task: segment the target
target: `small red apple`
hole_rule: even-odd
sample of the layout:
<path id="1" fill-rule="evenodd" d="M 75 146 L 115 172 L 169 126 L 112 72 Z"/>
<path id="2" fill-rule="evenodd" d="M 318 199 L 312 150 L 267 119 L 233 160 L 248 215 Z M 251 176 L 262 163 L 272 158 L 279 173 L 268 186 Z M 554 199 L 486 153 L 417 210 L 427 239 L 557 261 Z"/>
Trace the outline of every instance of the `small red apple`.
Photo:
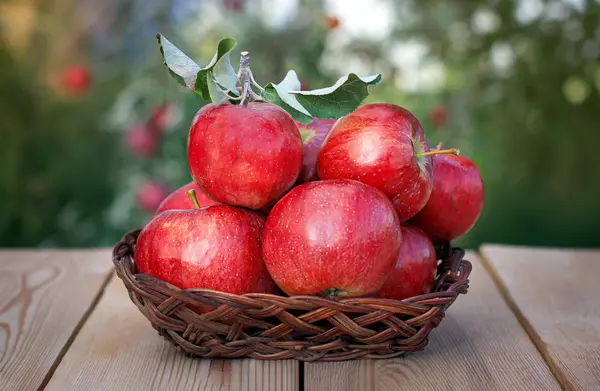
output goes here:
<path id="1" fill-rule="evenodd" d="M 430 292 L 434 283 L 437 266 L 437 259 L 435 249 L 431 241 L 421 229 L 413 225 L 407 224 L 402 224 L 402 244 L 396 264 L 394 268 L 387 277 L 384 284 L 381 289 L 377 292 L 376 297 L 400 300 Z"/>
<path id="2" fill-rule="evenodd" d="M 195 205 L 189 195 L 189 190 L 194 190 L 200 208 L 219 204 L 207 197 L 198 187 L 194 182 L 192 182 L 176 190 L 166 197 L 161 203 L 155 213 L 158 214 L 167 210 L 176 210 L 195 209 Z"/>
<path id="3" fill-rule="evenodd" d="M 75 94 L 81 94 L 86 92 L 91 82 L 91 75 L 89 71 L 85 66 L 79 65 L 74 65 L 69 67 L 64 71 L 63 76 L 63 85 L 65 89 L 68 93 Z"/>
<path id="4" fill-rule="evenodd" d="M 316 167 L 318 154 L 323 143 L 327 135 L 336 121 L 335 119 L 324 119 L 314 118 L 312 123 L 306 124 L 297 123 L 303 142 L 303 167 L 297 182 L 299 184 L 317 180 L 317 171 Z"/>
<path id="5" fill-rule="evenodd" d="M 162 134 L 168 126 L 172 116 L 173 107 L 167 104 L 165 104 L 154 108 L 151 112 L 149 120 L 149 127 L 158 134 Z"/>
<path id="6" fill-rule="evenodd" d="M 473 162 L 463 156 L 449 155 L 434 156 L 434 168 L 435 172 L 433 190 L 429 200 L 423 209 L 413 218 L 413 222 L 426 232 L 435 244 L 449 242 L 465 234 L 473 227 L 480 215 L 484 202 L 484 184 L 481 174 Z"/>
<path id="7" fill-rule="evenodd" d="M 170 192 L 164 186 L 157 183 L 151 182 L 144 182 L 138 189 L 136 195 L 137 203 L 140 208 L 145 211 L 150 212 L 154 212 L 156 209 Z"/>
<path id="8" fill-rule="evenodd" d="M 183 289 L 196 288 L 206 288 L 236 294 L 273 292 L 274 288 L 269 281 L 262 258 L 261 237 L 265 218 L 259 213 L 225 205 L 215 205 L 203 209 L 181 210 L 169 210 L 155 216 L 141 232 L 136 244 L 134 258 L 139 272 L 155 277 Z"/>
<path id="9" fill-rule="evenodd" d="M 292 187 L 298 176 L 302 167 L 303 154 L 301 137 L 297 126 L 289 114 L 273 104 L 250 102 L 247 107 L 229 104 L 218 105 L 210 104 L 199 110 L 192 123 L 188 140 L 188 162 L 193 179 L 210 198 L 221 203 L 246 207 L 253 209 L 260 209 L 273 203 Z"/>
<path id="10" fill-rule="evenodd" d="M 396 261 L 401 243 L 400 225 L 392 204 L 383 193 L 374 188 L 352 180 L 331 180 L 310 182 L 294 188 L 275 205 L 267 219 L 263 236 L 263 257 L 270 274 L 279 287 L 289 295 L 321 295 L 329 298 L 362 296 L 374 293 L 381 287 Z"/>
<path id="11" fill-rule="evenodd" d="M 430 195 L 433 183 L 432 159 L 428 156 L 429 147 L 421 125 L 415 116 L 405 109 L 394 104 L 378 103 L 365 105 L 337 121 L 325 141 L 318 156 L 317 168 L 319 177 L 323 179 L 338 179 L 342 178 L 353 179 L 372 186 L 382 191 L 392 200 L 401 221 L 406 221 L 422 209 Z"/>
<path id="12" fill-rule="evenodd" d="M 224 3 L 226 8 L 232 11 L 237 12 L 242 12 L 244 9 L 244 4 L 245 0 L 225 0 Z"/>
<path id="13" fill-rule="evenodd" d="M 138 124 L 127 130 L 125 137 L 125 144 L 130 151 L 135 155 L 143 157 L 149 157 L 154 155 L 158 147 L 158 140 L 157 135 L 144 125 Z"/>
<path id="14" fill-rule="evenodd" d="M 447 110 L 445 106 L 443 105 L 439 105 L 434 107 L 430 110 L 428 115 L 431 122 L 431 123 L 437 127 L 440 127 L 446 124 L 448 116 Z"/>
<path id="15" fill-rule="evenodd" d="M 335 16 L 326 16 L 325 21 L 325 26 L 327 30 L 334 30 L 338 28 L 340 24 L 339 18 L 338 18 Z"/>

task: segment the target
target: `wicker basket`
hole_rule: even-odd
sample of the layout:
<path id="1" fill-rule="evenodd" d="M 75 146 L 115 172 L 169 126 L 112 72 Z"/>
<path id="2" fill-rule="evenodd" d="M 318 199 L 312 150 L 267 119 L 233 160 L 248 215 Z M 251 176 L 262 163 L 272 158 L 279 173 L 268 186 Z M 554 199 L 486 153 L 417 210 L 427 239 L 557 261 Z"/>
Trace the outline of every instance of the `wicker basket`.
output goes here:
<path id="1" fill-rule="evenodd" d="M 313 296 L 286 297 L 267 294 L 253 294 L 237 295 L 205 289 L 182 290 L 156 278 L 136 273 L 133 257 L 136 240 L 140 231 L 135 230 L 125 236 L 113 249 L 113 259 L 118 277 L 122 279 L 133 302 L 162 336 L 189 355 L 198 357 L 225 358 L 251 357 L 258 359 L 296 359 L 304 361 L 339 361 L 360 358 L 392 358 L 404 353 L 423 350 L 427 346 L 429 332 L 440 324 L 446 310 L 459 295 L 467 292 L 471 263 L 463 259 L 464 253 L 462 249 L 444 246 L 437 251 L 440 261 L 434 292 L 400 301 L 387 299 L 358 298 L 335 301 Z M 211 312 L 199 313 L 194 309 L 207 304 L 215 308 Z"/>

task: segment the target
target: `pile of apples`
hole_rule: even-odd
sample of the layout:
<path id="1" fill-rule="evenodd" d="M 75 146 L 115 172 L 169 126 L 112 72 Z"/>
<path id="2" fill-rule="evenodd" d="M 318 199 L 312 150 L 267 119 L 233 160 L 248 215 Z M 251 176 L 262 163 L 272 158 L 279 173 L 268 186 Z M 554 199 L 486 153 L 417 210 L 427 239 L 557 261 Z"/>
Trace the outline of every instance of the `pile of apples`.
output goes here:
<path id="1" fill-rule="evenodd" d="M 134 257 L 138 272 L 150 275 L 183 289 L 206 288 L 235 294 L 260 293 L 319 296 L 335 299 L 369 296 L 399 300 L 429 292 L 433 287 L 437 264 L 435 245 L 447 243 L 470 230 L 480 215 L 484 200 L 484 187 L 480 172 L 470 160 L 457 154 L 457 149 L 430 150 L 420 121 L 408 110 L 393 104 L 380 103 L 363 105 L 340 119 L 316 119 L 309 125 L 298 124 L 286 111 L 270 103 L 250 102 L 243 105 L 225 104 L 204 106 L 193 119 L 188 137 L 187 158 L 193 182 L 168 195 L 139 236 Z"/>

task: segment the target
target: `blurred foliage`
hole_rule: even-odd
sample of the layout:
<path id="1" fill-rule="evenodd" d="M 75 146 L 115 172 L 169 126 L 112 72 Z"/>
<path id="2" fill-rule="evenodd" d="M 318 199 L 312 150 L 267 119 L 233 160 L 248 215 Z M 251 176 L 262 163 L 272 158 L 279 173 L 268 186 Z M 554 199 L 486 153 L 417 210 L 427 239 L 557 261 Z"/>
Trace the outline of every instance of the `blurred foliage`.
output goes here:
<path id="1" fill-rule="evenodd" d="M 158 30 L 202 65 L 209 62 L 218 39 L 232 35 L 240 42 L 234 52 L 251 51 L 253 72 L 261 84 L 282 79 L 289 68 L 296 70 L 305 87 L 312 89 L 329 85 L 343 73 L 354 71 L 364 75 L 382 72 L 384 82 L 373 89 L 368 101 L 387 101 L 407 107 L 421 119 L 432 146 L 439 141 L 458 148 L 480 166 L 486 183 L 486 205 L 479 223 L 459 244 L 471 247 L 487 242 L 556 246 L 599 247 L 600 195 L 600 154 L 594 153 L 600 114 L 600 1 L 536 0 L 408 1 L 370 0 L 371 7 L 389 12 L 390 23 L 375 21 L 378 34 L 349 34 L 348 20 L 335 13 L 334 1 L 305 0 L 284 17 L 272 17 L 281 3 L 255 0 L 192 1 L 188 0 L 63 0 L 36 6 L 31 29 L 4 28 L 15 17 L 0 18 L 0 159 L 0 246 L 102 246 L 114 244 L 125 231 L 142 225 L 152 215 L 140 207 L 140 187 L 148 181 L 172 190 L 190 181 L 184 153 L 190 119 L 205 102 L 172 82 L 161 62 L 154 36 Z M 158 149 L 149 156 L 139 156 L 126 141 L 133 127 L 149 127 L 156 107 L 172 107 L 167 125 L 157 136 Z M 79 95 L 65 93 L 59 74 L 71 64 L 87 64 L 93 78 L 89 90 Z M 15 31 L 27 31 L 14 40 Z"/>
<path id="2" fill-rule="evenodd" d="M 451 111 L 447 140 L 469 141 L 463 150 L 482 168 L 486 185 L 486 206 L 476 229 L 466 238 L 471 245 L 486 241 L 555 246 L 599 246 L 600 240 L 596 233 L 600 227 L 600 204 L 597 200 L 600 193 L 600 156 L 593 151 L 600 140 L 598 131 L 600 99 L 600 3 L 596 1 L 569 2 L 565 1 L 520 1 L 456 2 L 451 6 L 445 1 L 414 2 L 420 23 L 395 33 L 428 42 L 429 56 L 436 58 L 446 66 L 454 80 L 447 80 L 442 94 Z M 518 8 L 530 4 L 528 10 Z"/>

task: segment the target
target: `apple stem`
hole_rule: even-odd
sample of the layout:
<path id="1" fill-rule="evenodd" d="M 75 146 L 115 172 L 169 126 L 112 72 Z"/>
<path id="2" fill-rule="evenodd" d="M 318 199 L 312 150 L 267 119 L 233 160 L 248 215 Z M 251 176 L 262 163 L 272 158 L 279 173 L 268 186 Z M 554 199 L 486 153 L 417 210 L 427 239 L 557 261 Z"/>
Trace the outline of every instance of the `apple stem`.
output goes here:
<path id="1" fill-rule="evenodd" d="M 191 200 L 195 208 L 196 209 L 200 209 L 200 206 L 196 196 L 195 190 L 193 189 L 191 189 L 187 191 L 187 193 Z"/>
<path id="2" fill-rule="evenodd" d="M 453 154 L 458 155 L 460 154 L 460 150 L 456 148 L 449 148 L 451 149 L 436 150 L 432 150 L 428 152 L 426 152 L 420 153 L 415 155 L 417 158 L 427 156 L 439 155 L 444 154 Z"/>
<path id="3" fill-rule="evenodd" d="M 240 59 L 240 66 L 237 77 L 241 85 L 241 92 L 240 105 L 246 108 L 250 101 L 261 101 L 265 100 L 259 95 L 252 90 L 252 86 L 257 87 L 261 92 L 263 89 L 254 79 L 250 66 L 250 57 L 249 52 L 245 51 L 241 52 Z"/>

